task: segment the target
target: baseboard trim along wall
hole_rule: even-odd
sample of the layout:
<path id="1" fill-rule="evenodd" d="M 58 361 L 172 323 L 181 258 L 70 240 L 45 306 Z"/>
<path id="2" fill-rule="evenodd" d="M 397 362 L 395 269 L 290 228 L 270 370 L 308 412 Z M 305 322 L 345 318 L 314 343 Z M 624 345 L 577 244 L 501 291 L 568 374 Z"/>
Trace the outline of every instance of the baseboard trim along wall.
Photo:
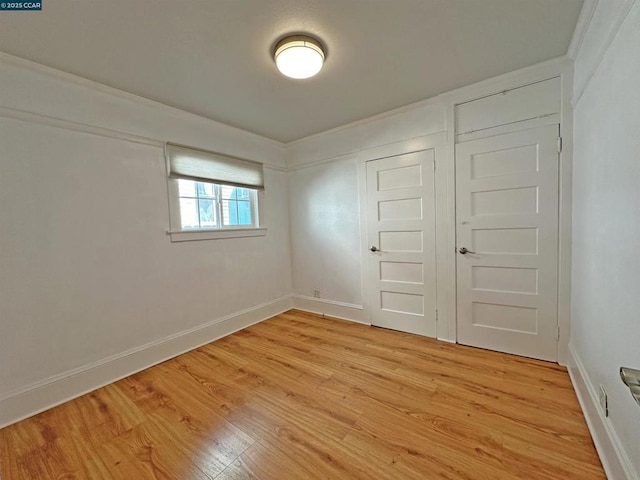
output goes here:
<path id="1" fill-rule="evenodd" d="M 68 401 L 167 360 L 248 327 L 291 309 L 292 305 L 291 294 L 209 322 L 205 324 L 141 346 L 24 387 L 0 398 L 0 428 L 4 427 Z"/>
<path id="2" fill-rule="evenodd" d="M 596 390 L 589 378 L 582 362 L 572 345 L 569 345 L 568 371 L 592 437 L 606 474 L 609 480 L 640 480 L 640 477 L 632 465 L 623 446 L 611 424 L 601 411 Z"/>
<path id="3" fill-rule="evenodd" d="M 350 321 L 367 325 L 371 325 L 370 321 L 366 317 L 364 307 L 360 305 L 300 295 L 293 295 L 293 307 L 300 310 L 321 315 L 325 315 L 336 318 Z"/>

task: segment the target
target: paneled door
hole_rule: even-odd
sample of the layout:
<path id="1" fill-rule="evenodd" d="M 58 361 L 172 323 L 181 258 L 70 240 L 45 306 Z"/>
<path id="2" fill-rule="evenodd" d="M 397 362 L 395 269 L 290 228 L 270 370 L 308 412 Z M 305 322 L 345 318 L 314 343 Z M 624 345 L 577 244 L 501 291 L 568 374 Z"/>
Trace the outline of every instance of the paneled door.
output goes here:
<path id="1" fill-rule="evenodd" d="M 367 162 L 367 212 L 369 248 L 369 288 L 372 325 L 432 337 L 436 337 L 436 286 L 434 169 L 435 155 L 434 150 L 426 150 Z"/>
<path id="2" fill-rule="evenodd" d="M 457 333 L 458 343 L 550 361 L 557 361 L 558 186 L 559 126 L 553 125 L 461 143 L 456 146 L 457 292 Z"/>

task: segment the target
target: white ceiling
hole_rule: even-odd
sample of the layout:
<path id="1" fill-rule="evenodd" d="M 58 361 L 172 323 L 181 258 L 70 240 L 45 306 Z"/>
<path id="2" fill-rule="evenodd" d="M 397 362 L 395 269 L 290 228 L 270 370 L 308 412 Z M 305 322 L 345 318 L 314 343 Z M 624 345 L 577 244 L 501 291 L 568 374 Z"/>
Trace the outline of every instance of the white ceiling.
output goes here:
<path id="1" fill-rule="evenodd" d="M 0 12 L 0 50 L 284 142 L 290 141 L 423 99 L 506 72 L 566 54 L 583 0 L 43 0 L 42 12 Z M 325 67 L 316 78 L 294 81 L 278 74 L 270 53 L 276 40 L 289 33 L 310 33 L 320 38 L 328 48 Z"/>

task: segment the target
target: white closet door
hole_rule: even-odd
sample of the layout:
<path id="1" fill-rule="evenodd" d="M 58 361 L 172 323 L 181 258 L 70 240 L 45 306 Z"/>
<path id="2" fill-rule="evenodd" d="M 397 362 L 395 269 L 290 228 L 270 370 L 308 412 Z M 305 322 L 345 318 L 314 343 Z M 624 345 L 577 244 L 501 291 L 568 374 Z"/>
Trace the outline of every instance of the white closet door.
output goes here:
<path id="1" fill-rule="evenodd" d="M 373 325 L 432 337 L 436 337 L 436 290 L 434 167 L 435 156 L 433 149 L 407 154 L 367 162 L 367 208 L 370 252 L 369 277 L 370 301 Z"/>
<path id="2" fill-rule="evenodd" d="M 457 325 L 459 343 L 551 361 L 557 361 L 558 165 L 558 125 L 554 125 L 467 142 L 456 146 L 457 283 L 458 312 Z"/>

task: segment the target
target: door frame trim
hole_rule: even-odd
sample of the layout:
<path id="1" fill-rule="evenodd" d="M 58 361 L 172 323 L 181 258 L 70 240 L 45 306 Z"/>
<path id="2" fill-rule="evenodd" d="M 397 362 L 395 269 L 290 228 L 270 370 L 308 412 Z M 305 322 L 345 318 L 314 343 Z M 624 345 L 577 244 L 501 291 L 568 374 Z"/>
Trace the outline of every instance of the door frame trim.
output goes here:
<path id="1" fill-rule="evenodd" d="M 358 194 L 360 207 L 361 269 L 362 267 L 361 285 L 363 296 L 363 316 L 371 325 L 371 294 L 368 280 L 371 273 L 369 267 L 368 223 L 367 212 L 367 177 L 366 170 L 367 162 L 421 151 L 434 150 L 435 166 L 436 236 L 436 307 L 438 311 L 437 338 L 451 342 L 455 342 L 455 337 L 449 337 L 451 331 L 449 308 L 451 290 L 450 285 L 451 279 L 443 265 L 449 260 L 439 252 L 450 242 L 449 233 L 447 190 L 448 185 L 447 176 L 447 169 L 443 167 L 446 160 L 447 132 L 443 131 L 398 142 L 391 143 L 358 152 L 357 156 L 358 182 Z M 455 304 L 455 289 L 452 300 Z M 455 275 L 452 283 L 455 285 Z M 455 324 L 452 329 L 455 333 Z"/>
<path id="2" fill-rule="evenodd" d="M 449 261 L 441 261 L 450 268 L 448 275 L 453 282 L 445 285 L 455 289 L 456 284 L 455 189 L 455 106 L 470 101 L 486 96 L 495 94 L 508 89 L 558 77 L 561 83 L 560 126 L 560 134 L 563 140 L 563 144 L 559 159 L 558 288 L 558 315 L 559 337 L 557 348 L 558 363 L 565 366 L 570 358 L 568 348 L 570 336 L 571 312 L 572 197 L 573 153 L 573 108 L 571 100 L 573 93 L 573 69 L 570 60 L 543 64 L 484 81 L 444 94 L 439 97 L 443 103 L 446 113 L 446 130 L 449 134 L 445 148 L 446 156 L 441 163 L 447 169 L 447 200 L 454 208 L 448 211 L 446 220 L 454 231 L 444 252 Z M 456 341 L 457 314 L 455 296 L 447 323 L 450 327 L 451 340 Z M 548 124 L 558 124 L 557 116 L 548 118 Z"/>

